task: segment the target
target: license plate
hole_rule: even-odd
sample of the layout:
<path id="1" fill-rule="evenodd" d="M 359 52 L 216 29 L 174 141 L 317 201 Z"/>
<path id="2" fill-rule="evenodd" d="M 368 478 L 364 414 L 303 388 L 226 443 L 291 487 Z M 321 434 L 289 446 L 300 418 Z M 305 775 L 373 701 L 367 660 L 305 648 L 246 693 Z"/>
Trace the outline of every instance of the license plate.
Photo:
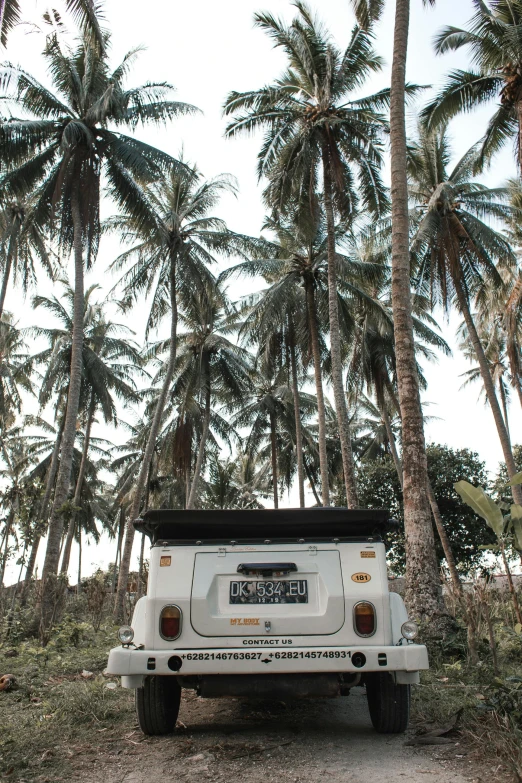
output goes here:
<path id="1" fill-rule="evenodd" d="M 300 603 L 308 603 L 308 593 L 307 580 L 296 580 L 274 581 L 267 580 L 259 581 L 231 581 L 230 586 L 230 604 L 277 604 Z"/>

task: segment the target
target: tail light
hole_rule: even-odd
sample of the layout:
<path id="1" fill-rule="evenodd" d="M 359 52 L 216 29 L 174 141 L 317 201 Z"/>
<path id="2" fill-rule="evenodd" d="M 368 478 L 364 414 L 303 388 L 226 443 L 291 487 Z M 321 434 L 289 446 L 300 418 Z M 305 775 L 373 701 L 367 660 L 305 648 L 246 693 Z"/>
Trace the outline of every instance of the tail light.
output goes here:
<path id="1" fill-rule="evenodd" d="M 375 607 L 369 602 L 359 602 L 354 607 L 354 627 L 357 634 L 362 637 L 368 637 L 374 635 L 376 627 Z"/>
<path id="2" fill-rule="evenodd" d="M 181 631 L 182 617 L 182 613 L 179 607 L 175 605 L 167 605 L 162 610 L 160 616 L 160 621 L 159 625 L 161 637 L 169 642 L 179 637 Z"/>

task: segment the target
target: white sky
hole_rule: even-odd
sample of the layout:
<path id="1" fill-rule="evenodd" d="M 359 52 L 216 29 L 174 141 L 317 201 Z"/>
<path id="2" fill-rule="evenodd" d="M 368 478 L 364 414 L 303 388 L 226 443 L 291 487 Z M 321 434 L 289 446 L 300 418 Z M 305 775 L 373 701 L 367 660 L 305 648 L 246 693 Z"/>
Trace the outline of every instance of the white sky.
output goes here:
<path id="1" fill-rule="evenodd" d="M 144 45 L 128 84 L 138 84 L 148 80 L 167 81 L 176 86 L 176 99 L 197 105 L 204 114 L 179 119 L 166 130 L 138 130 L 137 136 L 175 155 L 183 149 L 185 159 L 196 164 L 207 178 L 225 172 L 236 176 L 240 189 L 238 199 L 225 195 L 216 214 L 225 219 L 232 230 L 258 235 L 264 215 L 255 169 L 260 140 L 257 136 L 225 141 L 223 133 L 226 122 L 221 115 L 221 107 L 228 91 L 255 89 L 277 77 L 285 63 L 281 52 L 273 50 L 269 38 L 253 25 L 253 12 L 266 9 L 289 20 L 295 11 L 287 0 L 146 0 L 105 0 L 107 23 L 113 33 L 112 50 L 115 65 L 132 46 Z M 425 399 L 430 402 L 429 414 L 440 418 L 426 424 L 427 439 L 457 448 L 468 447 L 479 452 L 493 471 L 502 455 L 491 413 L 478 398 L 479 386 L 460 390 L 460 374 L 470 367 L 456 352 L 454 334 L 458 318 L 446 325 L 440 318 L 444 336 L 455 351 L 453 358 L 440 357 L 438 364 L 424 367 L 429 386 Z M 436 58 L 431 47 L 432 36 L 442 25 L 464 26 L 472 13 L 471 0 L 438 0 L 436 9 L 424 10 L 420 0 L 412 0 L 412 16 L 407 79 L 418 84 L 438 87 L 449 69 L 467 66 L 465 53 Z M 16 30 L 11 36 L 7 58 L 46 82 L 46 76 L 40 55 L 44 37 L 28 31 L 28 27 Z M 347 0 L 323 0 L 312 3 L 340 46 L 346 46 L 354 20 Z M 454 121 L 452 128 L 456 160 L 483 134 L 490 109 L 486 108 Z M 385 70 L 368 82 L 366 93 L 388 85 L 392 50 L 394 2 L 389 0 L 384 18 L 377 29 L 375 48 L 387 60 Z M 104 240 L 96 266 L 86 283 L 99 283 L 106 292 L 115 282 L 105 270 L 119 250 L 114 241 Z M 21 327 L 45 322 L 46 314 L 32 311 L 18 292 L 10 290 L 7 299 L 7 308 L 14 312 Z M 512 148 L 504 150 L 482 181 L 497 185 L 516 173 Z M 89 547 L 84 555 L 84 569 L 87 574 L 95 565 L 106 566 L 113 558 L 113 544 L 104 540 L 99 547 Z M 522 416 L 516 398 L 512 398 L 510 426 L 514 442 L 522 440 Z M 46 3 L 34 0 L 21 0 L 25 18 L 36 22 Z M 142 340 L 145 307 L 136 309 L 127 321 Z M 98 426 L 96 434 L 120 441 L 124 436 Z M 52 294 L 52 285 L 42 275 L 37 293 Z M 244 282 L 235 286 L 231 293 L 239 296 L 246 291 Z"/>

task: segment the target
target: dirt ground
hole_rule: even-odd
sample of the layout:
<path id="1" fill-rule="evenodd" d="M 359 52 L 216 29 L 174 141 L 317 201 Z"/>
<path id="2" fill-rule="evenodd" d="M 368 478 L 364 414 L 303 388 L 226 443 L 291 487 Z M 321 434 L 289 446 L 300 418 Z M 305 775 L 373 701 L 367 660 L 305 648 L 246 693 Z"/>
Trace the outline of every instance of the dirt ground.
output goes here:
<path id="1" fill-rule="evenodd" d="M 202 700 L 190 692 L 185 692 L 176 734 L 165 738 L 145 738 L 134 725 L 123 735 L 100 734 L 99 747 L 77 748 L 71 755 L 71 778 L 80 783 L 158 783 L 174 779 L 190 783 L 206 780 L 227 783 L 306 783 L 320 781 L 331 783 L 404 783 L 408 781 L 432 783 L 482 783 L 495 778 L 495 768 L 478 768 L 456 739 L 442 746 L 414 747 L 407 745 L 412 735 L 387 736 L 375 733 L 370 723 L 364 690 L 356 687 L 347 698 L 288 704 L 274 703 L 262 705 L 231 700 Z"/>

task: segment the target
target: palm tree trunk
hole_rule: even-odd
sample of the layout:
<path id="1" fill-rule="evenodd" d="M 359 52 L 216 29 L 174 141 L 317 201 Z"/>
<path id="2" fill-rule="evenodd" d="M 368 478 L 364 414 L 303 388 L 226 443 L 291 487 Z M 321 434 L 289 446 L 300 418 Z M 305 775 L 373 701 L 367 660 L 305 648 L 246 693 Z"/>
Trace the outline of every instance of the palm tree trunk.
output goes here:
<path id="1" fill-rule="evenodd" d="M 326 417 L 322 376 L 318 323 L 313 286 L 312 281 L 306 280 L 305 283 L 308 317 L 312 352 L 318 412 L 318 446 L 322 493 L 322 506 L 330 506 L 329 475 L 326 441 Z"/>
<path id="2" fill-rule="evenodd" d="M 9 250 L 7 254 L 6 265 L 4 271 L 0 293 L 0 320 L 3 314 L 8 284 L 12 267 L 13 255 L 13 251 L 11 245 L 11 241 L 9 244 Z M 1 31 L 1 24 L 0 29 Z"/>
<path id="3" fill-rule="evenodd" d="M 122 504 L 120 507 L 118 527 L 117 545 L 115 557 L 114 566 L 111 589 L 111 594 L 115 594 L 118 564 L 121 559 L 121 550 L 125 525 L 125 512 Z"/>
<path id="4" fill-rule="evenodd" d="M 189 499 L 190 491 L 190 484 L 191 486 L 190 477 L 190 467 L 187 465 L 185 468 L 185 503 L 184 508 L 187 509 L 188 497 Z"/>
<path id="5" fill-rule="evenodd" d="M 71 197 L 71 208 L 74 231 L 73 246 L 74 251 L 75 283 L 73 311 L 73 326 L 70 374 L 67 405 L 61 451 L 61 456 L 49 524 L 45 559 L 42 571 L 42 591 L 37 612 L 40 616 L 41 638 L 46 641 L 54 613 L 57 599 L 56 578 L 59 563 L 60 545 L 63 529 L 62 507 L 67 499 L 69 490 L 82 378 L 83 326 L 85 300 L 84 295 L 83 242 L 83 230 L 80 206 L 80 180 L 77 171 L 76 182 Z"/>
<path id="6" fill-rule="evenodd" d="M 338 424 L 343 466 L 347 505 L 350 508 L 356 508 L 358 504 L 354 465 L 349 424 L 343 380 L 338 304 L 335 237 L 335 229 L 332 196 L 332 186 L 329 155 L 325 146 L 323 153 L 324 201 L 327 227 L 328 277 L 329 322 L 330 328 L 330 343 L 332 370 L 332 381 Z"/>
<path id="7" fill-rule="evenodd" d="M 297 368 L 294 333 L 293 326 L 291 326 L 290 343 L 289 347 L 291 367 L 292 387 L 295 419 L 296 441 L 297 470 L 298 474 L 299 498 L 301 508 L 305 507 L 304 479 L 303 456 L 303 445 L 299 393 L 297 375 Z"/>
<path id="8" fill-rule="evenodd" d="M 461 581 L 457 570 L 454 556 L 435 495 L 429 477 L 428 480 L 428 496 L 433 517 L 448 566 L 456 594 L 460 600 L 463 598 L 463 590 Z M 391 425 L 387 411 L 383 404 L 382 413 L 384 422 L 390 444 L 390 448 L 401 487 L 403 482 L 402 469 L 402 465 L 397 451 L 395 437 L 392 430 Z"/>
<path id="9" fill-rule="evenodd" d="M 60 453 L 66 417 L 64 413 L 61 418 L 58 432 L 47 475 L 45 492 L 39 512 L 39 521 L 43 521 L 47 514 L 54 487 L 59 465 Z"/>
<path id="10" fill-rule="evenodd" d="M 24 566 L 25 556 L 27 552 L 27 543 L 26 541 L 23 551 L 17 581 L 14 587 L 9 611 L 6 622 L 6 638 L 7 640 L 10 636 L 15 613 L 16 600 L 18 595 L 19 590 Z"/>
<path id="11" fill-rule="evenodd" d="M 522 304 L 522 273 L 519 271 L 519 276 L 507 301 L 504 316 L 504 327 L 507 338 L 507 343 L 506 348 L 510 366 L 511 382 L 516 389 L 521 407 L 522 407 L 522 387 L 520 367 L 520 350 L 517 339 L 518 319 L 519 310 Z"/>
<path id="12" fill-rule="evenodd" d="M 9 512 L 6 523 L 2 545 L 3 545 L 3 550 L 0 556 L 1 557 L 0 568 L 0 590 L 2 590 L 4 586 L 4 581 L 8 552 L 9 539 L 14 518 L 14 508 L 12 507 Z"/>
<path id="13" fill-rule="evenodd" d="M 510 433 L 508 411 L 506 394 L 502 378 L 503 377 L 499 377 L 499 388 L 501 400 L 504 419 L 507 433 L 510 442 L 511 444 L 511 438 Z"/>
<path id="14" fill-rule="evenodd" d="M 509 590 L 512 598 L 517 623 L 522 624 L 522 614 L 516 590 L 513 581 L 511 572 L 505 551 L 505 546 L 502 540 L 500 542 L 501 553 L 507 577 Z"/>
<path id="15" fill-rule="evenodd" d="M 80 526 L 78 533 L 78 566 L 77 589 L 77 595 L 80 595 L 81 591 L 81 584 L 82 562 L 82 531 Z"/>
<path id="16" fill-rule="evenodd" d="M 207 359 L 204 373 L 206 378 L 205 403 L 205 407 L 202 432 L 199 447 L 191 488 L 187 504 L 187 509 L 194 509 L 197 496 L 197 490 L 205 455 L 206 447 L 210 426 L 211 404 L 211 390 L 210 367 Z"/>
<path id="17" fill-rule="evenodd" d="M 393 61 L 392 66 L 390 119 L 391 141 L 392 248 L 392 298 L 397 376 L 403 439 L 403 490 L 406 558 L 406 602 L 412 617 L 431 620 L 444 611 L 434 544 L 434 537 L 427 491 L 428 480 L 423 421 L 416 364 L 411 305 L 410 276 L 408 195 L 406 164 L 405 87 L 410 5 L 409 0 L 396 0 Z"/>
<path id="18" fill-rule="evenodd" d="M 518 154 L 519 172 L 519 176 L 522 172 L 522 109 L 522 101 L 518 100 L 516 104 L 516 109 L 518 121 Z M 510 13 L 513 13 L 509 5 Z"/>
<path id="19" fill-rule="evenodd" d="M 457 570 L 456 563 L 452 549 L 439 508 L 430 480 L 428 478 L 428 496 L 433 516 L 439 537 L 451 577 L 454 589 L 458 597 L 462 600 L 463 594 L 463 590 L 461 580 Z"/>
<path id="20" fill-rule="evenodd" d="M 53 490 L 58 469 L 61 443 L 62 439 L 65 422 L 65 414 L 61 418 L 57 436 L 47 474 L 45 493 L 40 506 L 37 517 L 37 526 L 42 525 L 47 513 Z M 41 533 L 37 531 L 32 545 L 24 579 L 20 600 L 22 605 L 25 605 L 27 594 L 34 572 L 39 545 L 42 537 Z"/>
<path id="21" fill-rule="evenodd" d="M 78 512 L 74 510 L 80 506 L 80 501 L 87 465 L 90 442 L 91 430 L 94 417 L 95 407 L 94 393 L 91 400 L 87 418 L 84 440 L 84 444 L 80 466 L 73 501 L 73 509 L 63 552 L 60 573 L 66 577 L 68 571 L 72 544 L 76 530 L 78 514 Z"/>
<path id="22" fill-rule="evenodd" d="M 460 278 L 455 281 L 455 288 L 460 309 L 465 321 L 475 354 L 477 357 L 484 387 L 490 407 L 492 411 L 503 452 L 509 478 L 513 477 L 517 471 L 506 426 L 497 398 L 488 362 L 470 311 L 467 297 Z M 512 493 L 515 503 L 522 504 L 522 486 L 512 486 Z"/>
<path id="23" fill-rule="evenodd" d="M 20 597 L 21 606 L 25 606 L 28 591 L 34 573 L 38 550 L 41 538 L 42 537 L 37 533 L 32 544 L 27 564 Z"/>
<path id="24" fill-rule="evenodd" d="M 139 560 L 138 576 L 137 595 L 137 599 L 141 598 L 143 593 L 142 583 L 143 577 L 144 555 L 145 538 L 145 534 L 142 532 L 141 540 Z"/>
<path id="25" fill-rule="evenodd" d="M 391 425 L 385 402 L 381 406 L 381 412 L 387 435 L 393 460 L 401 488 L 403 488 L 402 464 L 398 454 L 395 438 Z"/>
<path id="26" fill-rule="evenodd" d="M 145 534 L 142 533 L 139 558 L 138 573 L 137 595 L 137 599 L 141 598 L 142 594 L 142 582 L 144 558 Z M 149 503 L 151 482 L 153 469 L 154 460 L 152 457 L 150 464 L 148 473 L 144 508 L 145 506 L 145 512 L 149 507 Z"/>
<path id="27" fill-rule="evenodd" d="M 274 411 L 270 411 L 270 424 L 271 446 L 272 479 L 273 481 L 273 491 L 274 509 L 278 509 L 279 506 L 278 501 L 278 475 L 277 454 L 276 431 L 276 419 Z"/>
<path id="28" fill-rule="evenodd" d="M 135 531 L 133 524 L 138 517 L 150 463 L 154 452 L 169 389 L 174 375 L 176 356 L 177 324 L 176 273 L 177 251 L 171 254 L 170 285 L 171 317 L 171 329 L 169 359 L 163 385 L 158 398 L 144 455 L 138 478 L 127 524 L 124 549 L 121 561 L 115 601 L 114 614 L 115 621 L 122 620 L 124 609 L 124 601 L 127 585 Z"/>
<path id="29" fill-rule="evenodd" d="M 313 493 L 318 506 L 321 506 L 321 500 L 318 495 L 313 477 L 306 462 L 306 458 L 303 458 L 304 468 Z"/>

